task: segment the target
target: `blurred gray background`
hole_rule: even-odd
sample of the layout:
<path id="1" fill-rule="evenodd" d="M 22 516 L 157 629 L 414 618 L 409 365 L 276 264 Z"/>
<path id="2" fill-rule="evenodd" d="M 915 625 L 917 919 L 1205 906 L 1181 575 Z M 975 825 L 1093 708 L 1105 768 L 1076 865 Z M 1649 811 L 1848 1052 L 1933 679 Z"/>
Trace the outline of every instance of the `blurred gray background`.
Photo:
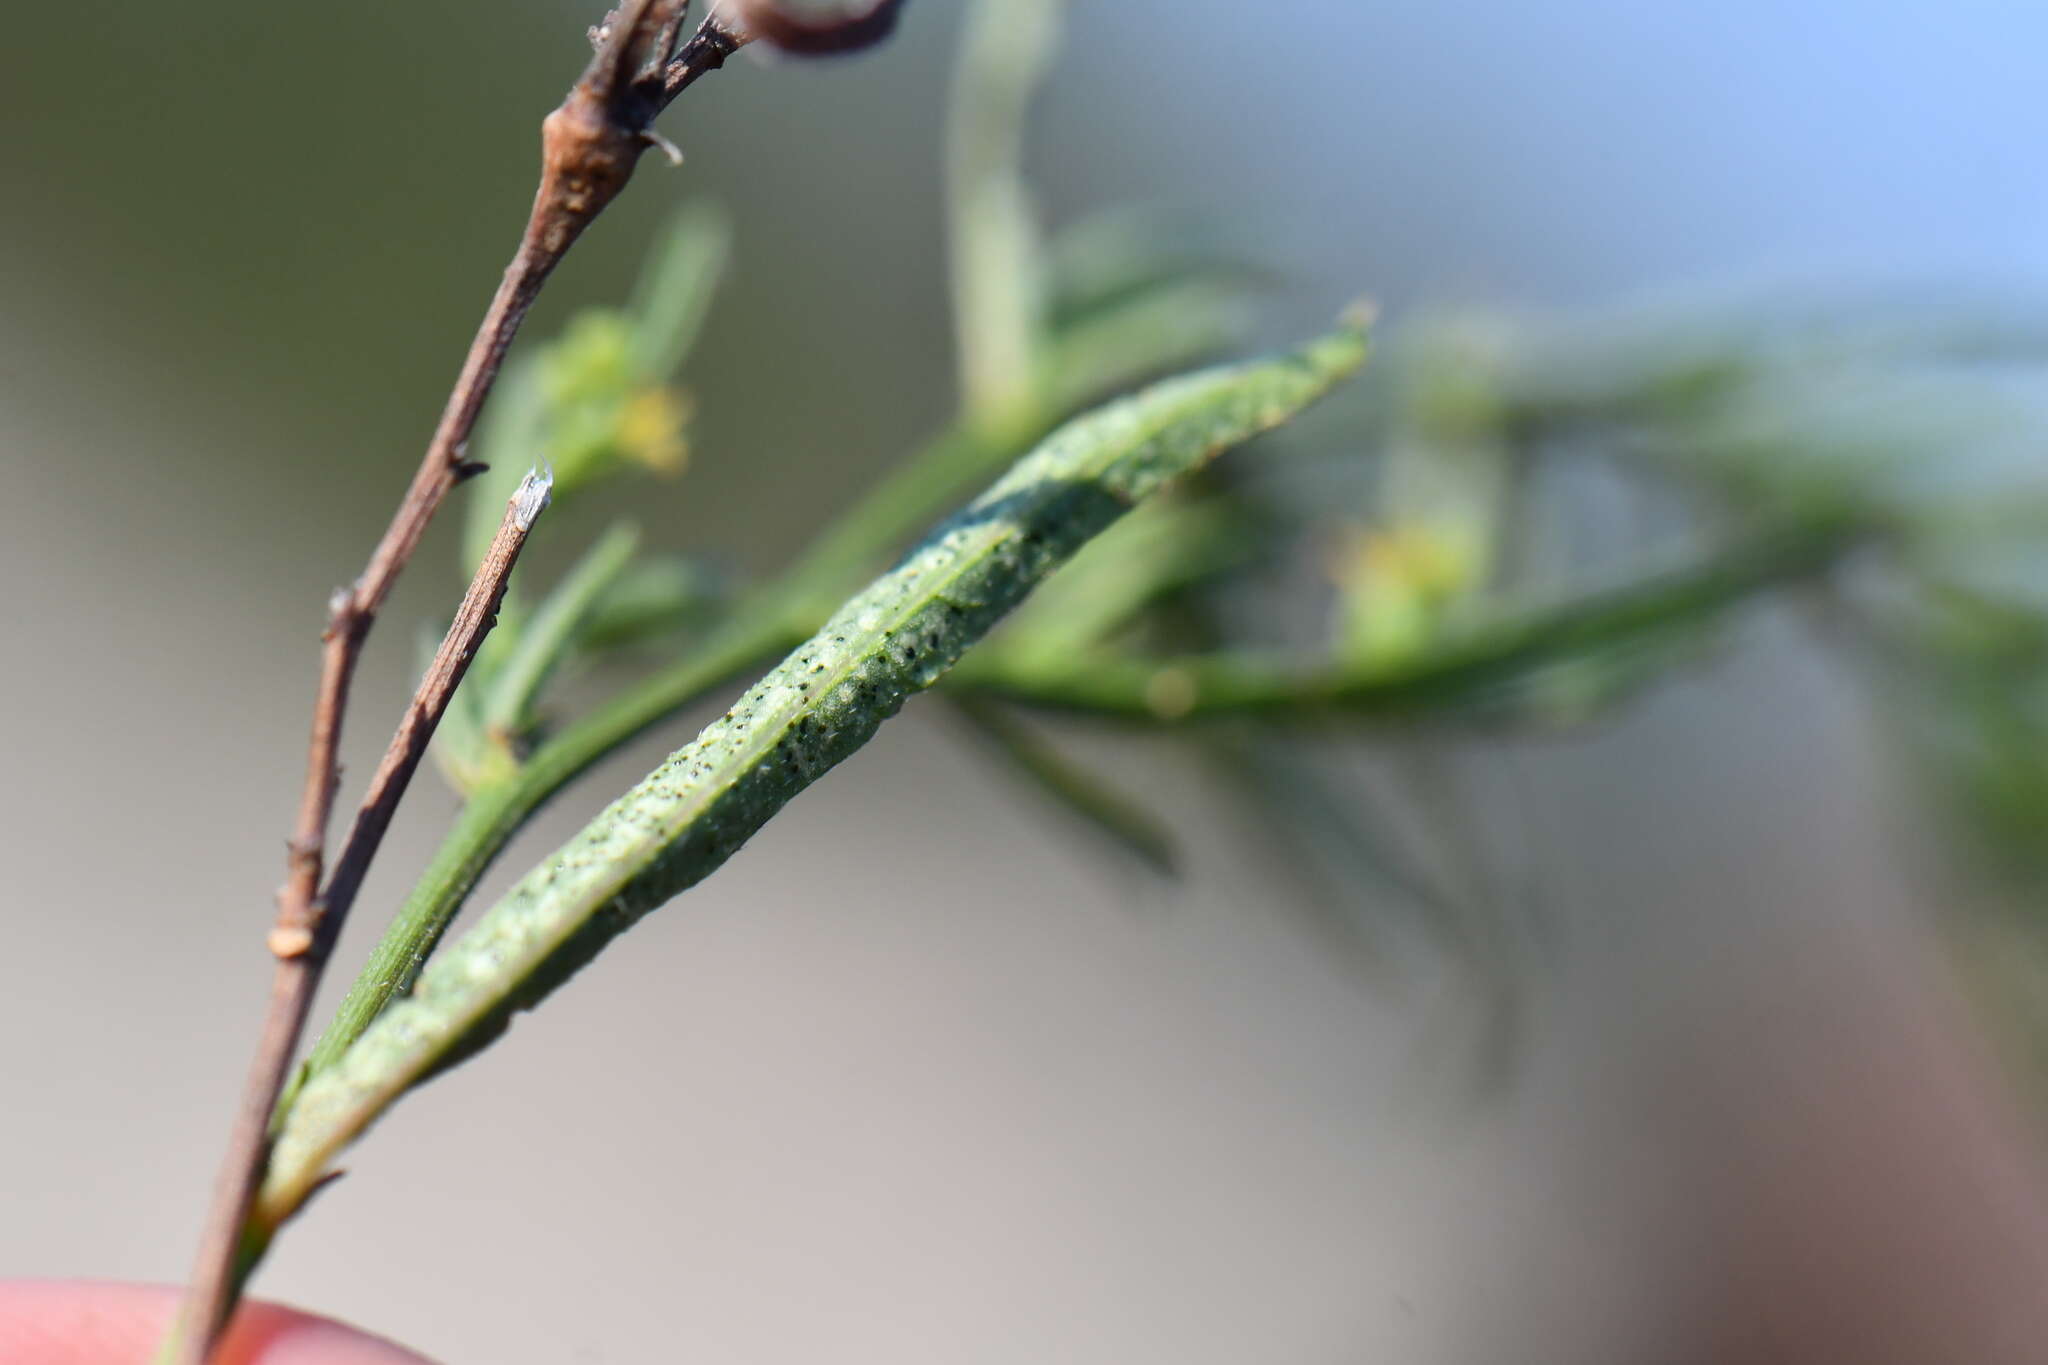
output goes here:
<path id="1" fill-rule="evenodd" d="M 496 1050 L 401 1106 L 280 1246 L 259 1292 L 357 1321 L 448 1361 L 1410 1362 L 2041 1358 L 2048 1217 L 2029 1125 L 1935 943 L 1924 823 L 1850 692 L 1765 612 L 1736 652 L 1592 734 L 1480 753 L 1553 924 L 1505 1072 L 1476 1082 L 1462 1061 L 1474 1022 L 1443 982 L 1363 976 L 1285 904 L 1271 865 L 1156 754 L 1127 767 L 1200 836 L 1183 890 L 1140 884 L 987 773 L 939 717 L 916 705 L 685 901 L 654 917 Z M 175 1280 L 184 1272 L 268 977 L 261 944 L 299 778 L 322 600 L 355 569 L 412 466 L 531 195 L 536 124 L 580 66 L 594 7 L 536 3 L 233 7 L 178 1 L 128 10 L 11 4 L 0 54 L 0 627 L 0 917 L 1 1273 Z M 1238 222 L 1289 277 L 1263 318 L 1275 337 L 1318 324 L 1350 297 L 1564 307 L 1810 283 L 2039 286 L 2048 268 L 2039 71 L 2048 13 L 2018 0 L 1812 0 L 1186 4 L 1077 0 L 1032 150 L 1048 216 L 1137 198 Z M 899 42 L 840 65 L 732 63 L 666 117 L 686 167 L 653 167 L 566 265 L 532 325 L 545 336 L 578 304 L 620 298 L 660 217 L 685 193 L 719 198 L 738 222 L 737 265 L 686 378 L 700 399 L 694 464 L 655 533 L 765 568 L 950 408 L 936 165 L 954 5 L 913 0 Z M 366 773 L 409 684 L 413 624 L 447 607 L 450 520 L 387 612 L 356 694 L 350 770 Z M 423 776 L 341 950 L 342 981 L 454 808 Z M 570 792 L 521 841 L 506 870 L 531 862 L 684 735 L 683 722 Z"/>

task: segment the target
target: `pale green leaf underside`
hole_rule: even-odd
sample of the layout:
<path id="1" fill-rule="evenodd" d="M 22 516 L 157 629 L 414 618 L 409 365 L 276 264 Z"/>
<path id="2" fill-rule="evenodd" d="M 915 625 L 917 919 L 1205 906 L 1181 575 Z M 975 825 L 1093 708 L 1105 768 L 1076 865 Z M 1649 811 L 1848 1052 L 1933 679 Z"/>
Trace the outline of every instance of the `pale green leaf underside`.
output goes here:
<path id="1" fill-rule="evenodd" d="M 283 1123 L 255 1220 L 267 1231 L 301 1205 L 336 1154 L 408 1088 L 491 1041 L 517 1009 L 530 1007 L 644 914 L 710 874 L 793 796 L 860 747 L 909 695 L 929 686 L 1047 574 L 1136 503 L 1229 446 L 1283 422 L 1363 361 L 1365 337 L 1347 329 L 1274 359 L 1212 370 L 1161 384 L 1067 424 L 843 608 L 814 636 L 715 721 L 525 878 L 421 975 L 413 995 L 387 1009 L 334 1066 L 308 1081 Z"/>

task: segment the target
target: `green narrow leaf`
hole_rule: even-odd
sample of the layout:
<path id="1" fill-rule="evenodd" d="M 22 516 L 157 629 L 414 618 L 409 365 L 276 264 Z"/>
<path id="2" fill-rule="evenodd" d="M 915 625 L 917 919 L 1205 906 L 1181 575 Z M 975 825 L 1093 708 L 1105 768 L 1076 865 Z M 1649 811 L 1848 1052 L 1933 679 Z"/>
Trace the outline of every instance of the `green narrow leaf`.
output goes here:
<path id="1" fill-rule="evenodd" d="M 1132 798 L 1075 763 L 1000 706 L 969 696 L 949 698 L 955 710 L 1007 769 L 1025 781 L 1052 806 L 1070 816 L 1114 848 L 1129 855 L 1159 877 L 1172 878 L 1179 872 L 1176 841 L 1166 825 Z"/>
<path id="2" fill-rule="evenodd" d="M 1234 281 L 1196 277 L 1163 283 L 1066 325 L 1047 337 L 1039 351 L 1037 383 L 1042 402 L 1058 411 L 1067 411 L 1150 378 L 1215 356 L 1245 331 L 1249 313 L 1246 291 Z"/>
<path id="3" fill-rule="evenodd" d="M 1351 941 L 1345 945 L 1377 957 L 1386 951 L 1385 932 L 1391 927 L 1421 927 L 1441 940 L 1443 924 L 1455 918 L 1452 897 L 1424 859 L 1418 858 L 1393 811 L 1362 786 L 1341 784 L 1330 771 L 1311 760 L 1312 750 L 1278 737 L 1223 733 L 1205 740 L 1206 753 L 1219 774 L 1218 789 L 1251 816 L 1258 838 L 1300 886 L 1312 912 Z M 1402 912 L 1414 918 L 1397 923 L 1386 917 Z"/>
<path id="4" fill-rule="evenodd" d="M 1025 602 L 983 653 L 996 652 L 1004 662 L 1055 660 L 1068 663 L 1102 643 L 1158 599 L 1245 565 L 1267 550 L 1255 519 L 1221 498 L 1195 502 L 1179 498 L 1164 498 L 1145 505 L 1085 548 Z"/>
<path id="5" fill-rule="evenodd" d="M 1043 306 L 1039 234 L 1021 162 L 1028 104 L 1052 61 L 1064 10 L 1063 0 L 978 0 L 968 8 L 953 84 L 947 128 L 946 179 L 951 285 L 963 411 L 975 421 L 997 420 L 1029 400 Z"/>
<path id="6" fill-rule="evenodd" d="M 1476 624 L 1418 653 L 1383 664 L 1248 650 L 1156 657 L 1101 651 L 1079 659 L 1044 659 L 1036 653 L 980 652 L 948 680 L 949 685 L 1042 709 L 1151 722 L 1253 717 L 1298 721 L 1346 715 L 1362 718 L 1483 709 L 1524 684 L 1537 670 L 1582 659 L 1712 618 L 1775 586 L 1821 575 L 1873 532 L 1851 513 L 1817 511 L 1803 519 L 1763 524 L 1692 565 L 1645 573 L 1623 585 Z"/>
<path id="7" fill-rule="evenodd" d="M 731 223 L 723 210 L 706 201 L 688 202 L 675 213 L 658 249 L 650 255 L 644 278 L 635 290 L 631 318 L 631 352 L 637 369 L 648 381 L 663 382 L 675 375 L 696 341 L 729 258 L 732 235 Z"/>
<path id="8" fill-rule="evenodd" d="M 1128 509 L 1229 446 L 1283 422 L 1363 362 L 1363 332 L 1348 328 L 1276 359 L 1209 371 L 1165 383 L 1069 423 L 833 616 L 822 629 L 701 733 L 514 887 L 464 938 L 426 967 L 412 996 L 389 1006 L 333 1066 L 308 1080 L 281 1127 L 254 1222 L 272 1230 L 309 1196 L 336 1155 L 405 1091 L 492 1041 L 516 1010 L 530 1008 L 641 916 L 712 873 L 792 797 L 860 747 L 908 696 L 929 686 L 1039 581 Z"/>
<path id="9" fill-rule="evenodd" d="M 679 632 L 701 629 L 717 618 L 730 603 L 735 591 L 727 575 L 705 561 L 680 554 L 645 556 L 630 566 L 598 599 L 577 633 L 577 648 L 592 653 L 603 653 L 655 643 Z"/>
<path id="10" fill-rule="evenodd" d="M 1155 205 L 1135 204 L 1100 210 L 1060 230 L 1047 245 L 1045 259 L 1047 323 L 1054 331 L 1158 288 L 1193 279 L 1232 283 L 1250 289 L 1276 282 L 1271 273 L 1252 264 L 1259 254 L 1250 238 L 1216 221 L 1169 211 Z"/>

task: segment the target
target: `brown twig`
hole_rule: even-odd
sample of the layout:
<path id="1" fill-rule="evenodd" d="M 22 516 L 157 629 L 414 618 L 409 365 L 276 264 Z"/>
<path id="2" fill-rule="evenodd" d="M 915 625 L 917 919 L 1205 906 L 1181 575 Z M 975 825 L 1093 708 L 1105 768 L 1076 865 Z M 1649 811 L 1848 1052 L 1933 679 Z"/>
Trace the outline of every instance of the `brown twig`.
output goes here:
<path id="1" fill-rule="evenodd" d="M 662 87 L 664 100 L 672 100 L 698 78 L 722 67 L 727 57 L 748 41 L 748 35 L 728 26 L 719 14 L 715 13 L 706 19 L 693 36 L 668 62 L 662 73 Z"/>
<path id="2" fill-rule="evenodd" d="M 423 757 L 439 720 L 495 619 L 513 567 L 534 524 L 549 501 L 553 474 L 529 473 L 509 500 L 505 517 L 412 701 L 372 779 L 321 898 L 323 941 L 316 945 L 310 932 L 301 938 L 295 928 L 273 933 L 269 945 L 274 955 L 286 960 L 330 947 L 332 935 L 349 910 L 406 787 Z"/>
<path id="3" fill-rule="evenodd" d="M 520 518 L 518 499 L 377 771 L 324 893 L 319 892 L 325 836 L 338 780 L 337 747 L 354 668 L 372 623 L 450 489 L 482 467 L 466 461 L 466 446 L 514 337 L 549 275 L 581 234 L 624 188 L 647 147 L 667 147 L 651 123 L 681 92 L 755 36 L 742 23 L 748 9 L 760 12 L 770 43 L 803 52 L 848 51 L 885 37 L 902 0 L 880 0 L 845 18 L 792 21 L 775 6 L 745 5 L 735 21 L 716 3 L 690 40 L 677 48 L 691 0 L 625 0 L 593 33 L 597 51 L 563 103 L 542 122 L 542 178 L 520 243 L 480 325 L 420 466 L 361 577 L 332 600 L 302 798 L 275 925 L 267 941 L 279 964 L 261 1035 L 173 1344 L 163 1358 L 177 1365 L 204 1365 L 268 1232 L 244 1227 L 267 1156 L 270 1126 L 322 969 L 400 797 L 474 649 L 491 626 L 507 574 L 539 506 Z"/>
<path id="4" fill-rule="evenodd" d="M 338 771 L 335 758 L 350 684 L 361 648 L 377 613 L 449 490 L 478 468 L 465 460 L 467 443 L 513 338 L 543 284 L 572 244 L 625 185 L 648 142 L 649 123 L 669 100 L 669 50 L 689 0 L 633 0 L 616 15 L 596 54 L 561 106 L 543 121 L 543 171 L 526 229 L 480 326 L 417 473 L 360 578 L 331 603 L 304 788 L 277 919 L 267 941 L 280 960 L 264 1022 L 181 1318 L 184 1326 L 171 1359 L 200 1365 L 224 1326 L 248 1263 L 242 1228 L 265 1161 L 269 1125 L 325 962 L 362 875 L 418 757 L 403 758 L 406 747 L 423 746 L 441 712 L 421 709 L 432 674 L 403 724 L 364 806 L 326 896 L 317 894 Z M 487 630 L 495 596 L 476 633 Z"/>
<path id="5" fill-rule="evenodd" d="M 267 1151 L 270 1123 L 323 963 L 395 811 L 454 692 L 495 620 L 515 563 L 550 494 L 552 477 L 529 473 L 510 500 L 502 523 L 367 789 L 324 893 L 307 901 L 313 912 L 309 919 L 281 916 L 267 943 L 278 961 L 269 1008 L 184 1310 L 183 1359 L 199 1362 L 224 1324 L 250 1256 L 245 1225 Z M 309 811 L 332 803 L 332 756 L 339 729 L 339 685 L 324 689 L 314 743 L 316 758 L 326 759 L 325 780 L 307 793 Z M 293 891 L 318 873 L 319 847 L 295 842 L 285 907 L 294 909 Z M 352 664 L 344 635 L 331 625 L 327 647 L 331 679 L 344 676 Z M 336 594 L 336 625 L 347 622 L 342 594 Z"/>

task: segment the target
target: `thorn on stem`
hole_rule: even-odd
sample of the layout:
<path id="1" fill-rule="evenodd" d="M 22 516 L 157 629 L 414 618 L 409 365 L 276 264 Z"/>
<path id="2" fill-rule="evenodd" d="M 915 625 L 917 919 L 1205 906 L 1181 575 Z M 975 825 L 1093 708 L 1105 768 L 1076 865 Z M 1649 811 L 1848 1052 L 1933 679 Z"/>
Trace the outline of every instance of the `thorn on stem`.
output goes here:
<path id="1" fill-rule="evenodd" d="M 344 1168 L 337 1168 L 324 1173 L 313 1182 L 300 1206 L 302 1208 L 316 1196 L 350 1173 Z"/>
<path id="2" fill-rule="evenodd" d="M 683 164 L 684 156 L 680 148 L 652 127 L 642 130 L 641 135 L 646 142 L 664 155 L 672 167 L 679 167 Z"/>

